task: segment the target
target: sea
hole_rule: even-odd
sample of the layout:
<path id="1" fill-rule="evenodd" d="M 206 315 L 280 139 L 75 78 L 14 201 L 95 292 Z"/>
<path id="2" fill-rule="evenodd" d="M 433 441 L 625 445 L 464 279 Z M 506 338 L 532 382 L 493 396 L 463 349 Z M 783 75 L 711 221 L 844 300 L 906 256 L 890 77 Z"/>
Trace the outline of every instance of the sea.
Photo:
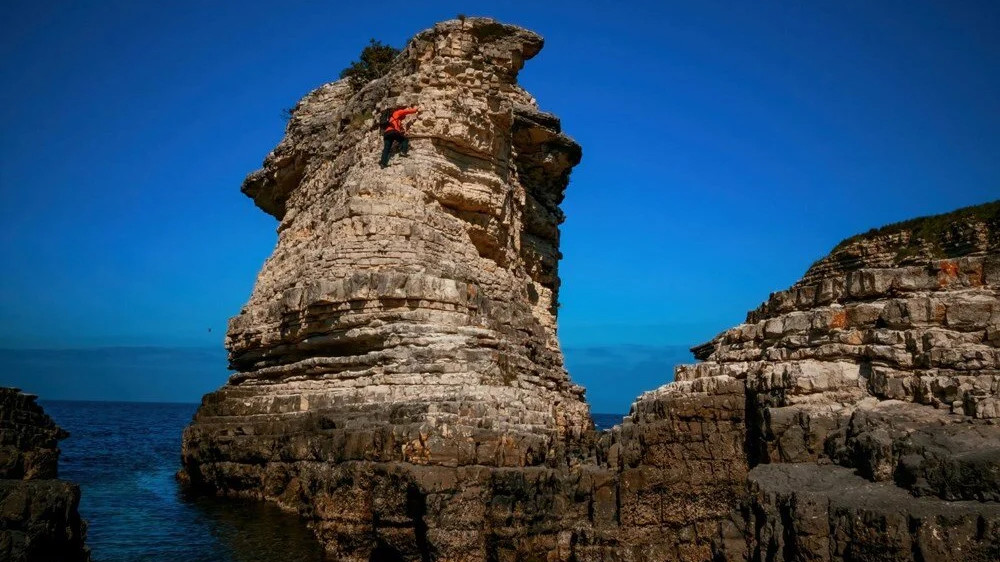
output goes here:
<path id="1" fill-rule="evenodd" d="M 94 562 L 172 561 L 195 562 L 247 562 L 283 560 L 308 562 L 324 560 L 322 547 L 298 517 L 261 502 L 189 496 L 179 486 L 174 476 L 180 467 L 181 433 L 197 409 L 197 404 L 59 401 L 40 400 L 44 410 L 71 436 L 60 443 L 59 478 L 79 483 L 82 492 L 80 513 L 88 521 L 87 540 Z M 614 414 L 594 414 L 595 426 L 605 429 L 621 422 L 623 416 Z"/>

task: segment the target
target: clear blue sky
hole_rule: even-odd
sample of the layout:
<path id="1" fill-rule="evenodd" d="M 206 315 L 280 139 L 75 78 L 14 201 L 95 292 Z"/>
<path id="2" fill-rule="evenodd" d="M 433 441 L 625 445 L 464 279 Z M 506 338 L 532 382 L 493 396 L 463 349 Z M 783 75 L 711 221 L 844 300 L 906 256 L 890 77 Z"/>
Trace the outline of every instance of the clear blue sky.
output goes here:
<path id="1" fill-rule="evenodd" d="M 239 193 L 239 185 L 283 135 L 282 109 L 339 73 L 372 36 L 400 47 L 413 34 L 455 14 L 486 15 L 534 29 L 546 38 L 546 47 L 522 72 L 521 81 L 584 147 L 584 160 L 573 173 L 564 208 L 560 333 L 574 378 L 586 386 L 597 411 L 623 410 L 637 391 L 669 380 L 675 346 L 699 343 L 738 321 L 772 291 L 788 286 L 841 238 L 882 224 L 1000 198 L 1000 3 L 992 1 L 692 2 L 379 2 L 171 2 L 14 0 L 5 4 L 0 51 L 0 347 L 220 346 L 226 321 L 247 299 L 257 271 L 275 243 L 275 222 Z M 616 372 L 616 361 L 591 362 L 600 349 L 614 356 L 636 348 L 648 351 L 642 376 Z M 223 367 L 166 398 L 189 398 L 226 380 Z M 97 397 L 132 397 L 97 374 L 88 379 Z"/>

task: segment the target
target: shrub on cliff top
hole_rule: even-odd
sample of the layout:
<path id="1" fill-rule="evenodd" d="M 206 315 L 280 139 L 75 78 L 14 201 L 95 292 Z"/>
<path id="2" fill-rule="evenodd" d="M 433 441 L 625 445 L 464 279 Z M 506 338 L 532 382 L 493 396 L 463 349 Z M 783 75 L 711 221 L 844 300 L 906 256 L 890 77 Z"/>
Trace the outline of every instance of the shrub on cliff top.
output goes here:
<path id="1" fill-rule="evenodd" d="M 930 243 L 937 252 L 943 254 L 939 246 L 940 240 L 949 229 L 962 222 L 982 222 L 993 228 L 1000 228 L 1000 200 L 962 208 L 943 214 L 916 218 L 872 229 L 865 233 L 852 236 L 840 242 L 832 251 L 836 251 L 860 240 L 893 234 L 908 230 L 912 233 L 911 245 L 923 242 Z"/>
<path id="2" fill-rule="evenodd" d="M 369 43 L 361 52 L 359 60 L 352 62 L 350 66 L 341 71 L 340 78 L 347 78 L 353 90 L 358 91 L 369 82 L 386 74 L 394 58 L 399 54 L 400 50 L 389 45 L 384 44 L 372 38 Z"/>

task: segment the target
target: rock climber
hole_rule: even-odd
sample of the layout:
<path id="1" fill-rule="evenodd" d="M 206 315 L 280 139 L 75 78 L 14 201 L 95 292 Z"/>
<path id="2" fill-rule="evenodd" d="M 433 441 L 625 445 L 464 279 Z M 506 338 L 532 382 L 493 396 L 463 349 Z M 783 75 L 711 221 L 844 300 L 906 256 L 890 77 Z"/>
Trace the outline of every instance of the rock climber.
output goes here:
<path id="1" fill-rule="evenodd" d="M 400 147 L 401 156 L 407 156 L 409 143 L 403 128 L 402 121 L 407 115 L 413 114 L 418 112 L 418 108 L 412 107 L 394 110 L 391 114 L 385 127 L 383 132 L 384 146 L 381 157 L 380 166 L 383 168 L 387 167 L 393 142 L 398 142 Z"/>

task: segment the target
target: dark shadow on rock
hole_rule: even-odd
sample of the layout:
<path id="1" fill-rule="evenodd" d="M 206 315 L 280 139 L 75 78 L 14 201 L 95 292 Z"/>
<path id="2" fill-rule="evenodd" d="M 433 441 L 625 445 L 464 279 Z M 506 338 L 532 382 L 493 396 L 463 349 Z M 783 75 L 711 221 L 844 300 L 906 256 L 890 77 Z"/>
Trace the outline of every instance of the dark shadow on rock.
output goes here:
<path id="1" fill-rule="evenodd" d="M 405 559 L 399 551 L 392 547 L 382 543 L 377 546 L 373 551 L 369 559 L 369 562 L 405 562 Z"/>

